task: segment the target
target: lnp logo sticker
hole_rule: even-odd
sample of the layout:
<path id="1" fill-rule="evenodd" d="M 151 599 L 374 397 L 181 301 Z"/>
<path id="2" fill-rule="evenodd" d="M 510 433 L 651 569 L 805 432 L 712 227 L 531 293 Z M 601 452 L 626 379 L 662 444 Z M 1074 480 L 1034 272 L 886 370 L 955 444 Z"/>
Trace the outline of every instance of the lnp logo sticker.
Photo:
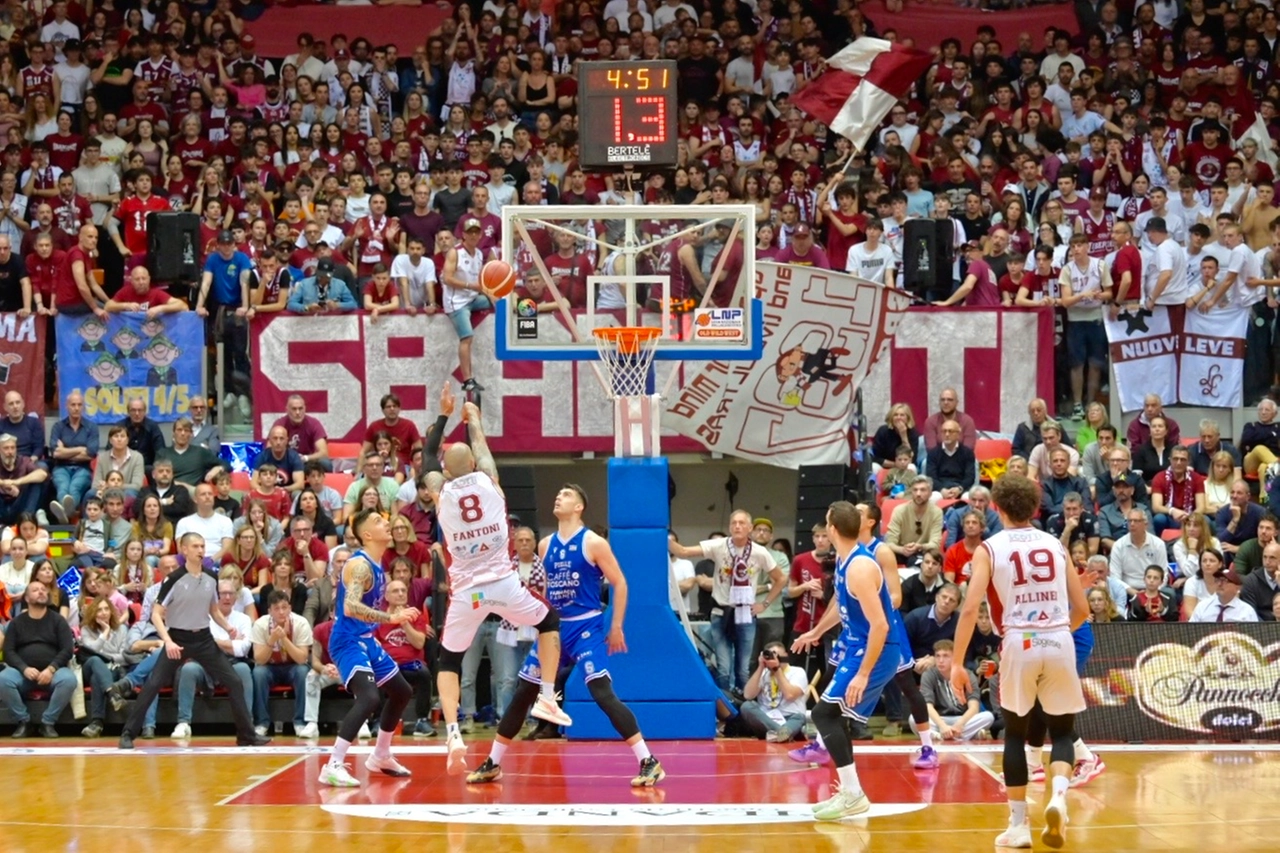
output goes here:
<path id="1" fill-rule="evenodd" d="M 693 338 L 694 343 L 725 343 L 742 342 L 745 338 L 745 311 L 741 308 L 701 308 L 694 311 Z"/>

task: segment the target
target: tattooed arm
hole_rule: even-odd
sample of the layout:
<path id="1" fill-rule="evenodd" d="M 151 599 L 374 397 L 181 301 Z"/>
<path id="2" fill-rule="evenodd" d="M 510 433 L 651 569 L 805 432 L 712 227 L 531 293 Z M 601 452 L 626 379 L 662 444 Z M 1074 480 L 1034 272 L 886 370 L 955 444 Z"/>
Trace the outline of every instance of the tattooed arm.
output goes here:
<path id="1" fill-rule="evenodd" d="M 468 402 L 464 406 L 464 416 L 467 421 L 470 440 L 470 445 L 476 461 L 476 469 L 485 473 L 497 484 L 499 479 L 495 463 L 482 428 L 480 410 L 474 403 Z"/>
<path id="2" fill-rule="evenodd" d="M 371 624 L 400 623 L 416 619 L 420 612 L 414 608 L 404 608 L 394 615 L 367 606 L 361 600 L 372 577 L 370 567 L 364 558 L 353 558 L 344 566 L 343 579 L 345 587 L 345 598 L 343 604 L 343 611 L 346 616 Z"/>

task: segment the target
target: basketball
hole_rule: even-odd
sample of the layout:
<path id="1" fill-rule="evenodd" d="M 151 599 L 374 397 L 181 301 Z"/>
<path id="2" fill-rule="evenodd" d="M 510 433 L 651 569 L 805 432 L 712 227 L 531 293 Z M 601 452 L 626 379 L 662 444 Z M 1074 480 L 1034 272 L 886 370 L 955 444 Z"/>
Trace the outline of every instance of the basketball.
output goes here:
<path id="1" fill-rule="evenodd" d="M 483 266 L 480 277 L 480 284 L 485 293 L 493 299 L 500 299 L 508 295 L 513 291 L 516 281 L 513 269 L 507 262 L 500 260 L 491 260 Z"/>

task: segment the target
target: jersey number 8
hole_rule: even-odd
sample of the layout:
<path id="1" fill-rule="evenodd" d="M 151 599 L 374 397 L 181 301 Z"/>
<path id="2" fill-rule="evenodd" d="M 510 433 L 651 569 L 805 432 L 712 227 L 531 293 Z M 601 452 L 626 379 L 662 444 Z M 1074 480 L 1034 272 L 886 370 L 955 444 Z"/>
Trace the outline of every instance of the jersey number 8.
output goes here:
<path id="1" fill-rule="evenodd" d="M 481 520 L 484 514 L 479 495 L 475 494 L 467 494 L 462 496 L 458 499 L 458 503 L 461 519 L 466 523 L 471 524 Z"/>

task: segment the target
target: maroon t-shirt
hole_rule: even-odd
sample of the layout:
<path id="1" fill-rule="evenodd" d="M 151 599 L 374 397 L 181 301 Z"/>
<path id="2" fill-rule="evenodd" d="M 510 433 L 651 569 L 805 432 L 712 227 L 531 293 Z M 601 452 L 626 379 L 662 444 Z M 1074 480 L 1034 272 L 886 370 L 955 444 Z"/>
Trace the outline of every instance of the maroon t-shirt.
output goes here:
<path id="1" fill-rule="evenodd" d="M 295 579 L 296 577 L 308 578 L 308 567 L 304 564 L 302 558 L 296 553 L 294 540 L 291 536 L 285 538 L 278 547 L 277 551 L 282 550 L 288 551 L 293 557 Z M 308 556 L 312 561 L 319 560 L 327 562 L 329 558 L 329 552 L 323 541 L 318 537 L 313 535 L 308 546 Z"/>
<path id="2" fill-rule="evenodd" d="M 287 432 L 289 439 L 289 447 L 301 455 L 306 456 L 316 453 L 316 440 L 327 440 L 327 433 L 319 420 L 307 414 L 301 423 L 294 423 L 286 415 L 276 420 L 272 427 L 283 427 Z"/>
<path id="3" fill-rule="evenodd" d="M 92 283 L 93 259 L 88 256 L 78 244 L 66 252 L 64 261 L 56 273 L 54 287 L 57 304 L 59 308 L 66 308 L 86 305 L 77 286 L 72 270 L 73 265 L 77 260 L 83 263 L 86 282 Z"/>
<path id="4" fill-rule="evenodd" d="M 1143 263 L 1140 251 L 1130 242 L 1117 252 L 1113 262 L 1111 273 L 1112 282 L 1117 289 L 1116 302 L 1129 302 L 1138 300 L 1142 294 L 1142 283 Z M 1124 292 L 1119 291 L 1122 275 L 1126 270 L 1132 275 L 1129 290 Z"/>
<path id="5" fill-rule="evenodd" d="M 388 425 L 384 419 L 370 423 L 363 440 L 372 444 L 377 433 L 385 430 L 398 442 L 397 453 L 403 466 L 411 465 L 412 450 L 413 446 L 422 440 L 415 423 L 401 416 L 394 426 Z"/>

